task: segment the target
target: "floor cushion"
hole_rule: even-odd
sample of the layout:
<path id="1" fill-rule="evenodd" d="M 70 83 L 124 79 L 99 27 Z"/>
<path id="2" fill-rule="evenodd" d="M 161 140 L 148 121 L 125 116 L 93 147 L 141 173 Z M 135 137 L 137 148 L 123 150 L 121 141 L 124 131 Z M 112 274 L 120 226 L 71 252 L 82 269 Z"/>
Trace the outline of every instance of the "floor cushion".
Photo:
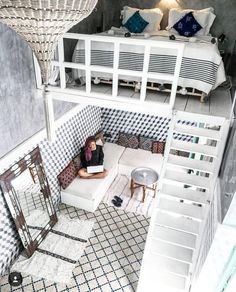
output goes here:
<path id="1" fill-rule="evenodd" d="M 135 169 L 134 168 L 143 166 L 152 168 L 154 169 L 160 174 L 163 161 L 163 155 L 161 154 L 154 154 L 149 151 L 148 151 L 141 149 L 134 149 L 126 148 L 121 157 L 119 161 L 119 167 L 123 165 L 127 166 L 131 169 Z"/>
<path id="2" fill-rule="evenodd" d="M 115 166 L 117 166 L 120 158 L 122 154 L 125 150 L 125 147 L 121 146 L 117 144 L 106 142 L 103 147 L 104 157 L 104 167 L 108 170 Z"/>

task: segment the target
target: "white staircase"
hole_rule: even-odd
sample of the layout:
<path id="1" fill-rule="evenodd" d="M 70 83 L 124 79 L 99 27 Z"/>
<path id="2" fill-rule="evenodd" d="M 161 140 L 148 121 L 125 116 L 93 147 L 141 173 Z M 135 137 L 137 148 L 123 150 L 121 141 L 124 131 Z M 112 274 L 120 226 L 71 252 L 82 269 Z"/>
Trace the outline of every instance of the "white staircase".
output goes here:
<path id="1" fill-rule="evenodd" d="M 214 192 L 215 183 L 218 173 L 229 128 L 229 121 L 222 118 L 196 115 L 192 114 L 186 117 L 182 113 L 174 112 L 166 145 L 164 162 L 162 172 L 160 176 L 158 196 L 157 196 L 147 238 L 137 291 L 140 292 L 154 292 L 158 291 L 163 292 L 186 292 L 190 290 L 192 278 L 201 243 L 201 236 L 205 227 L 206 219 Z M 193 121 L 197 122 L 195 126 L 186 126 L 176 122 L 181 119 Z M 181 141 L 174 138 L 176 134 L 182 134 L 190 137 L 191 141 Z M 205 128 L 210 125 L 219 127 L 215 129 Z"/>

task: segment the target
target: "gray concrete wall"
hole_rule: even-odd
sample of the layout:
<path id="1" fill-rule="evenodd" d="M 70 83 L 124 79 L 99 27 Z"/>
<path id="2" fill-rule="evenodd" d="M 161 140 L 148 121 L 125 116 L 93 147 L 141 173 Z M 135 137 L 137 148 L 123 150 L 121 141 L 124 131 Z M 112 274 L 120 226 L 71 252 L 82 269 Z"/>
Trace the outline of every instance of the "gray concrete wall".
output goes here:
<path id="1" fill-rule="evenodd" d="M 33 63 L 32 52 L 25 41 L 12 30 L 0 23 L 0 110 L 0 158 L 40 130 L 45 127 L 45 123 L 43 109 L 43 102 L 41 98 L 37 96 Z M 96 10 L 90 16 L 81 23 L 75 26 L 75 31 L 83 33 L 93 33 L 102 28 L 102 9 L 104 9 L 103 1 L 99 1 Z M 55 117 L 58 118 L 74 106 L 74 104 L 57 101 L 54 102 Z M 74 44 L 73 41 L 65 45 L 66 55 L 71 59 Z"/>
<path id="2" fill-rule="evenodd" d="M 21 143 L 26 140 L 45 126 L 42 98 L 38 97 L 36 90 L 34 69 L 33 65 L 32 52 L 25 41 L 13 31 L 6 26 L 0 23 L 0 110 L 0 157 L 4 156 L 7 153 Z M 56 119 L 75 105 L 71 103 L 59 102 L 55 102 L 55 115 Z"/>

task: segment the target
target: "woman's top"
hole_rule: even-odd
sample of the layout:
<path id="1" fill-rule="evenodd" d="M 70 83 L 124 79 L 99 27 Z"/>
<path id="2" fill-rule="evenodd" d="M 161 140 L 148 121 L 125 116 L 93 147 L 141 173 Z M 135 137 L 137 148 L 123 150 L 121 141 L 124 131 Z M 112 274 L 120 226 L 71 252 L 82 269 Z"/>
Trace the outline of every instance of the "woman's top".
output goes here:
<path id="1" fill-rule="evenodd" d="M 81 162 L 83 168 L 87 168 L 89 166 L 103 165 L 104 155 L 103 151 L 102 146 L 98 145 L 96 145 L 96 150 L 92 151 L 92 155 L 91 160 L 87 161 L 86 161 L 85 157 L 84 148 L 85 147 L 81 148 L 81 152 L 80 156 Z"/>

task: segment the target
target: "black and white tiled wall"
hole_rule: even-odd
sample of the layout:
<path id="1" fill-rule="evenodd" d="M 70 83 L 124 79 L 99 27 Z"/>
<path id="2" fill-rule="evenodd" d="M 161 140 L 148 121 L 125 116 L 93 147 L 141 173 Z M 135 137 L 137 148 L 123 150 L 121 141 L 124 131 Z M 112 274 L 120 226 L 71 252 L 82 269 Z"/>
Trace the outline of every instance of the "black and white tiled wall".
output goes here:
<path id="1" fill-rule="evenodd" d="M 96 107 L 88 106 L 73 117 L 60 127 L 56 132 L 57 136 L 55 143 L 51 143 L 46 139 L 45 139 L 39 143 L 40 150 L 44 163 L 45 169 L 50 186 L 51 192 L 53 197 L 53 201 L 57 203 L 60 199 L 59 191 L 59 187 L 57 181 L 57 175 L 67 166 L 71 159 L 79 153 L 81 148 L 84 144 L 87 137 L 95 134 L 101 127 L 101 110 Z"/>
<path id="2" fill-rule="evenodd" d="M 106 140 L 110 142 L 116 143 L 118 139 L 119 132 L 124 132 L 137 135 L 141 135 L 147 137 L 155 139 L 157 141 L 165 141 L 167 137 L 170 121 L 170 119 L 165 117 L 159 117 L 140 113 L 128 112 L 114 109 L 102 108 L 102 127 L 105 133 L 112 135 Z M 176 134 L 175 138 L 182 140 L 188 140 L 192 138 L 185 135 L 180 134 Z M 182 120 L 177 122 L 179 123 L 188 125 L 192 125 L 196 123 Z"/>
<path id="3" fill-rule="evenodd" d="M 101 111 L 99 108 L 88 106 L 72 117 L 59 128 L 56 133 L 56 138 L 55 142 L 51 143 L 46 140 L 39 141 L 38 145 L 39 145 L 44 164 L 44 167 L 46 172 L 54 202 L 56 203 L 60 201 L 59 187 L 57 181 L 57 176 L 75 155 L 79 153 L 80 149 L 83 145 L 86 138 L 87 137 L 96 133 L 101 128 Z M 18 234 L 16 230 L 9 211 L 7 207 L 2 194 L 0 192 L 0 269 L 0 275 L 4 274 L 11 263 L 19 253 L 22 247 Z M 33 149 L 29 149 L 30 152 Z"/>

